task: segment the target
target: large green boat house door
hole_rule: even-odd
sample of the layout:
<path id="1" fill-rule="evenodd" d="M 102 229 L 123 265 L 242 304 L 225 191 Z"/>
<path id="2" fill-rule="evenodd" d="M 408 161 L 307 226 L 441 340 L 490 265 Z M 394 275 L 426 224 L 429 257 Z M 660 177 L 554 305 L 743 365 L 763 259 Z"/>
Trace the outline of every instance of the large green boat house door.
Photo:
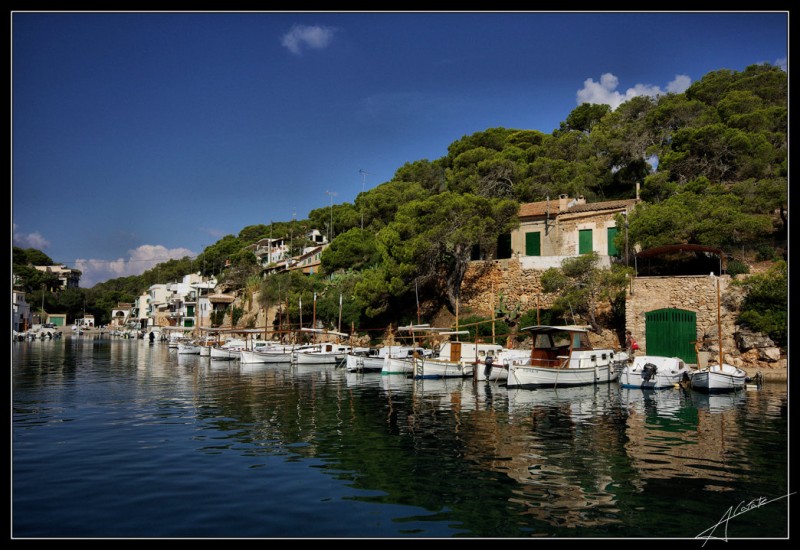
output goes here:
<path id="1" fill-rule="evenodd" d="M 687 363 L 694 364 L 698 363 L 694 344 L 697 339 L 696 328 L 696 312 L 670 308 L 650 311 L 646 313 L 646 351 L 648 355 L 655 355 L 669 357 L 678 357 Z"/>

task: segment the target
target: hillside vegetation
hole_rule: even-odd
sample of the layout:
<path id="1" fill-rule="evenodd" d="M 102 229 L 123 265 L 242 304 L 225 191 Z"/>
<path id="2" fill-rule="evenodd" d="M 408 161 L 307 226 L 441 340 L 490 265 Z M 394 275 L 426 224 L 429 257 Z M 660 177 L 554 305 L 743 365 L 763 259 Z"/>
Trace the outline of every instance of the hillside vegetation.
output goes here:
<path id="1" fill-rule="evenodd" d="M 586 197 L 587 202 L 635 197 L 638 183 L 642 201 L 629 218 L 628 237 L 632 246 L 647 248 L 667 244 L 690 243 L 719 247 L 728 254 L 731 271 L 746 272 L 748 262 L 785 259 L 788 198 L 788 81 L 786 72 L 769 65 L 753 65 L 742 71 L 720 70 L 709 73 L 681 94 L 634 98 L 613 111 L 607 105 L 583 104 L 575 108 L 552 134 L 530 129 L 492 128 L 455 140 L 442 158 L 413 160 L 398 168 L 392 179 L 358 195 L 355 201 L 312 210 L 307 219 L 244 227 L 237 236 L 228 235 L 192 259 L 171 260 L 139 276 L 110 280 L 85 291 L 86 302 L 102 321 L 118 301 L 130 302 L 152 283 L 172 281 L 189 272 L 217 273 L 230 289 L 258 289 L 262 308 L 285 303 L 283 317 L 297 323 L 299 300 L 309 303 L 316 292 L 316 318 L 330 328 L 339 324 L 339 299 L 343 296 L 342 327 L 376 327 L 416 320 L 418 303 L 429 316 L 443 307 L 453 310 L 472 250 L 477 246 L 490 258 L 496 254 L 498 238 L 516 228 L 518 205 L 564 194 Z M 330 229 L 335 237 L 322 256 L 322 273 L 309 276 L 289 272 L 262 280 L 254 255 L 243 248 L 262 238 L 293 235 L 293 252 L 298 253 L 305 244 L 300 237 L 311 228 Z M 760 294 L 750 301 L 761 309 L 748 320 L 763 319 L 772 294 L 782 284 L 780 280 L 756 284 Z"/>

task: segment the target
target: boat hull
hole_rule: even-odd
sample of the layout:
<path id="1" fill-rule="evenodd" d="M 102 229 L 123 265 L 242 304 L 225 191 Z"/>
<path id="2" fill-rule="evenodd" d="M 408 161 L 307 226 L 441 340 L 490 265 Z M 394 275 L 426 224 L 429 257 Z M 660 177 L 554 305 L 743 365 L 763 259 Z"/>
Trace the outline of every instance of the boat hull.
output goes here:
<path id="1" fill-rule="evenodd" d="M 632 364 L 627 364 L 621 369 L 619 380 L 622 387 L 630 388 L 659 389 L 670 388 L 682 382 L 689 381 L 691 377 L 691 370 L 685 365 L 681 359 L 673 357 L 649 356 L 638 356 Z"/>
<path id="2" fill-rule="evenodd" d="M 509 366 L 507 387 L 562 387 L 612 383 L 618 380 L 621 367 L 611 364 L 599 365 L 591 367 L 573 368 L 560 368 L 540 367 L 528 365 L 513 365 Z"/>
<path id="3" fill-rule="evenodd" d="M 735 391 L 745 388 L 747 380 L 747 374 L 742 370 L 725 364 L 721 370 L 717 364 L 700 370 L 694 373 L 691 378 L 691 385 L 692 389 L 702 392 L 709 393 L 721 393 Z"/>
<path id="4" fill-rule="evenodd" d="M 201 346 L 192 344 L 178 343 L 178 354 L 182 354 L 199 355 L 201 351 Z"/>
<path id="5" fill-rule="evenodd" d="M 328 353 L 303 353 L 302 352 L 293 354 L 292 361 L 294 364 L 301 365 L 335 365 L 343 361 L 344 357 L 340 354 Z"/>
<path id="6" fill-rule="evenodd" d="M 357 356 L 359 355 L 348 354 L 346 358 L 346 370 L 349 372 L 381 372 L 384 364 L 384 358 L 379 357 Z"/>
<path id="7" fill-rule="evenodd" d="M 487 371 L 485 363 L 480 363 L 475 367 L 474 376 L 477 381 L 506 381 L 508 378 L 508 367 L 503 365 L 493 364 L 487 375 Z"/>
<path id="8" fill-rule="evenodd" d="M 381 370 L 381 374 L 388 375 L 413 375 L 414 369 L 412 359 L 408 358 L 385 357 L 383 365 Z"/>
<path id="9" fill-rule="evenodd" d="M 425 359 L 421 360 L 415 360 L 413 375 L 415 379 L 460 378 L 472 377 L 474 373 L 474 365 L 466 363 L 460 362 L 459 363 L 432 359 Z"/>
<path id="10" fill-rule="evenodd" d="M 210 353 L 211 359 L 218 360 L 239 360 L 241 356 L 241 350 L 237 350 L 220 348 L 211 348 Z"/>

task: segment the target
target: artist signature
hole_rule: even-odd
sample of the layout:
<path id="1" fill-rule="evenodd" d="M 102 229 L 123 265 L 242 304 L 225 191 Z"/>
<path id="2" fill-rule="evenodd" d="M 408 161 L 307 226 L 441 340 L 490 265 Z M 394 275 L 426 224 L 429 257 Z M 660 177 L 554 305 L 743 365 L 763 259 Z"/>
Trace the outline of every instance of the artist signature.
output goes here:
<path id="1" fill-rule="evenodd" d="M 706 542 L 711 539 L 728 541 L 728 522 L 732 519 L 745 513 L 781 499 L 788 497 L 795 492 L 769 500 L 765 497 L 760 497 L 748 502 L 742 501 L 735 506 L 730 507 L 723 515 L 719 522 L 713 526 L 697 535 L 695 538 L 701 538 L 705 540 L 702 546 L 705 546 Z M 714 536 L 718 529 L 723 526 L 724 535 L 722 537 Z"/>

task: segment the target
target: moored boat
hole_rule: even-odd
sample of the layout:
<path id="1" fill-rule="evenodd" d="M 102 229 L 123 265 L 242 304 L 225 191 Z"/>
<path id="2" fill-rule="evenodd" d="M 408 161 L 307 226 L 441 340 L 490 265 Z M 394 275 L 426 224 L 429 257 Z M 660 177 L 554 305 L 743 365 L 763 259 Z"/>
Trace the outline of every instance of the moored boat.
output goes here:
<path id="1" fill-rule="evenodd" d="M 178 342 L 177 349 L 179 354 L 200 355 L 201 350 L 201 346 L 193 342 L 188 341 L 184 342 Z"/>
<path id="2" fill-rule="evenodd" d="M 396 346 L 394 345 L 377 348 L 357 348 L 348 353 L 346 359 L 346 369 L 350 372 L 383 372 L 387 357 L 402 359 L 412 358 L 415 351 L 422 355 L 431 355 L 430 351 L 419 347 L 407 346 Z"/>
<path id="3" fill-rule="evenodd" d="M 618 380 L 620 372 L 627 361 L 627 354 L 608 348 L 593 348 L 589 340 L 587 327 L 570 325 L 566 326 L 531 326 L 521 330 L 532 332 L 532 347 L 529 357 L 523 360 L 516 359 L 509 361 L 507 387 L 553 387 L 574 386 L 609 383 Z"/>
<path id="4" fill-rule="evenodd" d="M 691 385 L 692 389 L 702 392 L 709 393 L 726 392 L 735 391 L 743 389 L 749 379 L 745 371 L 736 367 L 723 363 L 722 365 L 716 364 L 700 369 L 692 374 L 691 379 Z"/>
<path id="5" fill-rule="evenodd" d="M 622 369 L 620 375 L 620 383 L 623 387 L 651 389 L 660 389 L 673 387 L 677 384 L 690 381 L 692 370 L 680 358 L 649 355 L 635 357 L 633 362 L 625 365 Z"/>
<path id="6" fill-rule="evenodd" d="M 327 343 L 318 344 L 302 349 L 296 349 L 292 355 L 292 363 L 296 365 L 328 365 L 332 364 L 337 365 L 345 361 L 347 353 L 351 350 L 351 346 L 326 342 Z"/>
<path id="7" fill-rule="evenodd" d="M 219 346 L 210 347 L 210 355 L 211 359 L 220 360 L 239 360 L 241 355 L 241 350 L 246 349 L 246 341 L 239 339 L 232 339 Z"/>

